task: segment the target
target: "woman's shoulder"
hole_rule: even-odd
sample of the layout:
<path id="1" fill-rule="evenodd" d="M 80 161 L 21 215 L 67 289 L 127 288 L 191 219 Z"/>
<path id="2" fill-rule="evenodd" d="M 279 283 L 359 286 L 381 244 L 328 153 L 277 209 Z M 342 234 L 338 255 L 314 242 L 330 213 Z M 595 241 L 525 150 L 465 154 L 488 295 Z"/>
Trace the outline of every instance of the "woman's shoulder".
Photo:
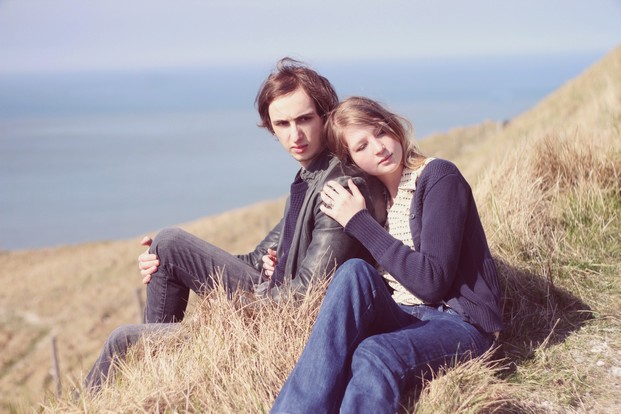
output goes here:
<path id="1" fill-rule="evenodd" d="M 450 161 L 443 159 L 435 158 L 428 162 L 421 174 L 421 179 L 436 181 L 447 175 L 455 174 L 461 177 L 462 176 L 458 168 L 455 164 Z"/>
<path id="2" fill-rule="evenodd" d="M 463 176 L 456 165 L 450 161 L 442 159 L 434 159 L 427 164 L 418 180 L 415 199 L 412 203 L 423 203 L 429 194 L 448 191 L 455 192 L 455 185 L 466 190 L 466 193 L 471 194 L 468 198 L 472 197 L 471 189 L 468 183 Z"/>
<path id="3" fill-rule="evenodd" d="M 452 162 L 444 159 L 437 158 L 432 160 L 426 165 L 419 178 L 417 184 L 417 192 L 419 189 L 422 196 L 436 187 L 436 184 L 443 182 L 447 183 L 446 179 L 455 179 L 465 187 L 471 189 L 469 184 L 456 165 Z"/>

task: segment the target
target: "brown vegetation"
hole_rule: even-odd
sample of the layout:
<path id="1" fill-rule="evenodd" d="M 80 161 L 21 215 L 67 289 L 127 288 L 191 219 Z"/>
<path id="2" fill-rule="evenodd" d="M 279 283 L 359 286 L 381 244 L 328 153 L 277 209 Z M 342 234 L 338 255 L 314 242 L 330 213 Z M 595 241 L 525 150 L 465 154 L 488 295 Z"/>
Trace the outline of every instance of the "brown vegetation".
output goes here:
<path id="1" fill-rule="evenodd" d="M 501 129 L 492 124 L 465 131 L 480 133 L 477 145 L 453 144 L 451 157 L 474 184 L 475 196 L 504 285 L 506 330 L 501 336 L 501 347 L 497 352 L 441 373 L 405 405 L 404 412 L 435 413 L 508 412 L 543 413 L 587 412 L 604 413 L 620 412 L 621 397 L 621 211 L 621 48 L 616 49 L 586 72 Z M 119 323 L 136 320 L 133 289 L 139 285 L 134 259 L 141 250 L 137 240 L 34 251 L 0 254 L 1 281 L 16 287 L 2 296 L 0 343 L 8 350 L 2 357 L 1 394 L 34 400 L 40 397 L 49 366 L 46 341 L 52 329 L 58 334 L 66 397 L 59 399 L 48 397 L 41 407 L 48 412 L 266 412 L 301 351 L 310 330 L 324 287 L 316 287 L 303 302 L 277 305 L 268 301 L 250 309 L 216 291 L 197 303 L 178 334 L 168 338 L 147 341 L 136 347 L 113 381 L 99 396 L 70 399 L 70 378 L 79 385 L 81 372 L 91 364 L 107 333 Z M 196 222 L 186 228 L 235 252 L 250 248 L 264 233 L 268 218 L 278 218 L 283 200 Z M 440 154 L 431 143 L 422 143 L 430 155 Z M 3 401 L 5 411 L 15 407 L 17 399 Z M 231 224 L 245 222 L 242 229 Z"/>

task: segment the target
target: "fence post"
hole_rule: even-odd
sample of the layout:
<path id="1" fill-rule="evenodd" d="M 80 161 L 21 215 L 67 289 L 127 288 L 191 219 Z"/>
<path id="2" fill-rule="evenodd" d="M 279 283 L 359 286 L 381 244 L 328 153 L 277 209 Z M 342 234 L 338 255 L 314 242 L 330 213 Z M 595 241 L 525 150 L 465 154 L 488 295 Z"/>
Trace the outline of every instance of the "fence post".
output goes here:
<path id="1" fill-rule="evenodd" d="M 56 335 L 52 335 L 51 341 L 52 345 L 52 355 L 53 371 L 53 375 L 56 387 L 56 396 L 60 399 L 62 391 L 61 384 L 60 369 L 59 364 L 57 348 L 57 340 Z"/>
<path id="2" fill-rule="evenodd" d="M 137 301 L 138 311 L 138 317 L 139 323 L 144 323 L 144 305 L 141 292 L 142 292 L 141 288 L 136 288 L 135 291 Z"/>

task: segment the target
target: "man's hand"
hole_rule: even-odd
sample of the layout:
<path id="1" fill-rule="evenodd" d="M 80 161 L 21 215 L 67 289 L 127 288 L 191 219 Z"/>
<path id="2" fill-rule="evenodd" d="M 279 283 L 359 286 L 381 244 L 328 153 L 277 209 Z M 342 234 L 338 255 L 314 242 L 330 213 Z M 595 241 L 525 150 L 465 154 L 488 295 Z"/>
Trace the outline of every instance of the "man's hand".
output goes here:
<path id="1" fill-rule="evenodd" d="M 158 257 L 154 254 L 149 254 L 149 246 L 151 246 L 153 240 L 150 237 L 146 236 L 141 240 L 141 245 L 147 246 L 147 250 L 138 257 L 138 266 L 143 279 L 142 280 L 143 284 L 147 284 L 150 282 L 152 274 L 157 271 L 157 269 L 160 264 Z"/>
<path id="2" fill-rule="evenodd" d="M 271 278 L 274 272 L 277 262 L 277 252 L 272 249 L 268 249 L 268 254 L 262 257 L 264 274 L 269 280 Z"/>
<path id="3" fill-rule="evenodd" d="M 325 184 L 321 193 L 324 204 L 320 206 L 320 210 L 330 217 L 337 221 L 343 228 L 355 214 L 366 208 L 366 205 L 364 197 L 355 184 L 352 179 L 348 179 L 348 185 L 351 192 L 335 181 L 330 181 Z"/>

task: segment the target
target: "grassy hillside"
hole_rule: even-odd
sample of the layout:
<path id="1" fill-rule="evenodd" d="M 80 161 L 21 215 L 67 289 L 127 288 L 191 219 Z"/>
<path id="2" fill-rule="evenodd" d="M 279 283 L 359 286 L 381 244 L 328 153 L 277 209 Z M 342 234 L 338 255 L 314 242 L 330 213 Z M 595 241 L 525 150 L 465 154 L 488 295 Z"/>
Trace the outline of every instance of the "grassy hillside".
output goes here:
<path id="1" fill-rule="evenodd" d="M 137 256 L 145 249 L 138 244 L 141 237 L 129 240 L 84 244 L 46 249 L 0 253 L 0 283 L 10 288 L 0 290 L 0 411 L 25 411 L 56 391 L 51 370 L 51 336 L 56 335 L 63 386 L 69 386 L 71 382 L 81 383 L 80 374 L 92 365 L 108 333 L 121 323 L 135 323 L 140 317 L 136 289 L 144 296 L 144 292 L 137 269 Z M 224 248 L 236 252 L 247 252 L 275 223 L 284 206 L 284 199 L 262 203 L 180 226 L 204 238 L 215 241 Z"/>
<path id="2" fill-rule="evenodd" d="M 501 336 L 502 347 L 497 353 L 441 374 L 403 411 L 425 413 L 512 412 L 543 413 L 611 413 L 621 411 L 621 196 L 621 48 L 617 48 L 579 77 L 571 81 L 529 111 L 501 126 L 493 122 L 453 131 L 422 143 L 426 153 L 454 160 L 471 181 L 502 281 L 506 298 L 504 312 L 507 329 Z M 277 305 L 266 302 L 250 309 L 216 291 L 196 304 L 178 335 L 138 345 L 113 382 L 97 397 L 82 396 L 76 400 L 47 398 L 41 407 L 45 412 L 266 412 L 303 347 L 325 287 L 319 285 L 303 303 Z M 134 288 L 141 286 L 135 270 L 136 257 L 143 249 L 133 240 L 0 254 L 0 281 L 13 288 L 0 294 L 0 343 L 5 351 L 1 357 L 0 392 L 5 412 L 21 401 L 41 401 L 41 389 L 53 390 L 49 372 L 50 334 L 57 333 L 66 396 L 72 380 L 79 383 L 80 368 L 88 369 L 108 332 L 121 323 L 134 322 L 138 314 Z M 232 251 L 244 251 L 253 246 L 282 210 L 282 200 L 187 224 L 185 228 Z"/>

